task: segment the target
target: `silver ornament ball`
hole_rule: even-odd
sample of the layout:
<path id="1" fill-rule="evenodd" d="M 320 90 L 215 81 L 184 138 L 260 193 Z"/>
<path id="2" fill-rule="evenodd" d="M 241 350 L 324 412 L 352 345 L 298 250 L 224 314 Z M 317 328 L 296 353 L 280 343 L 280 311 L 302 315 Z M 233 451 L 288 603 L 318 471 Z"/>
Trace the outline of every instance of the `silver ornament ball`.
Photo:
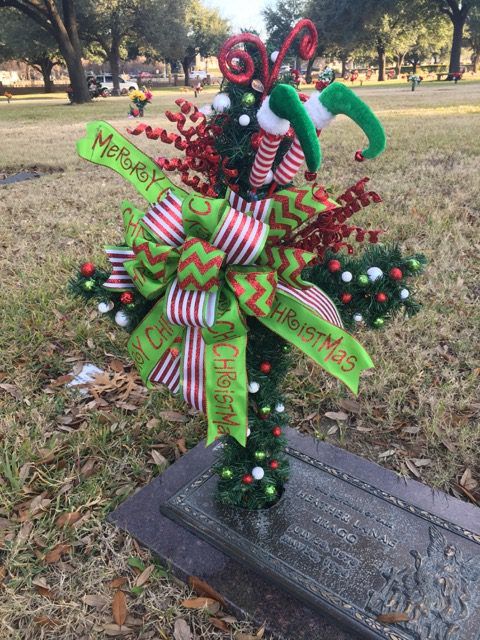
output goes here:
<path id="1" fill-rule="evenodd" d="M 353 278 L 353 274 L 351 272 L 347 271 L 346 271 L 341 274 L 341 280 L 346 283 L 351 282 Z"/>
<path id="2" fill-rule="evenodd" d="M 371 267 L 367 270 L 367 274 L 369 278 L 369 280 L 373 282 L 379 279 L 383 276 L 383 272 L 380 268 L 376 267 Z"/>
<path id="3" fill-rule="evenodd" d="M 248 126 L 250 123 L 250 116 L 247 115 L 247 114 L 243 114 L 239 117 L 238 121 L 241 126 Z"/>
<path id="4" fill-rule="evenodd" d="M 400 292 L 400 299 L 405 300 L 409 297 L 410 293 L 409 290 L 404 288 Z"/>
<path id="5" fill-rule="evenodd" d="M 120 310 L 115 315 L 115 323 L 121 327 L 124 327 L 128 326 L 129 322 L 129 318 L 127 315 L 124 311 Z"/>
<path id="6" fill-rule="evenodd" d="M 253 394 L 258 392 L 260 388 L 260 387 L 259 383 L 255 381 L 251 381 L 248 385 L 248 391 Z"/>
<path id="7" fill-rule="evenodd" d="M 353 316 L 353 319 L 357 322 L 361 322 L 363 320 L 363 316 L 359 313 L 355 313 Z"/>
<path id="8" fill-rule="evenodd" d="M 251 474 L 255 480 L 262 480 L 265 474 L 264 469 L 260 467 L 254 467 L 252 470 Z"/>

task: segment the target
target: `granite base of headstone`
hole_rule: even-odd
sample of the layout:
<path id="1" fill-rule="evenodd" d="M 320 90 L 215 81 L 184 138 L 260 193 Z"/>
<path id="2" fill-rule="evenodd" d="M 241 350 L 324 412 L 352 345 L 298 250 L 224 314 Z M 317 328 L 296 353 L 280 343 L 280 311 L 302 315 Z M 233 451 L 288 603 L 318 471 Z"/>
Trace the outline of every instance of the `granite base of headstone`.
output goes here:
<path id="1" fill-rule="evenodd" d="M 215 502 L 216 475 L 211 470 L 217 451 L 200 444 L 112 513 L 109 519 L 148 547 L 183 581 L 193 574 L 204 579 L 222 595 L 236 616 L 247 617 L 257 624 L 267 622 L 267 629 L 277 638 L 287 640 L 343 640 L 359 638 L 398 640 L 480 640 L 480 509 L 411 480 L 406 480 L 374 463 L 288 429 L 291 476 L 282 499 L 272 508 L 254 512 L 222 506 Z"/>

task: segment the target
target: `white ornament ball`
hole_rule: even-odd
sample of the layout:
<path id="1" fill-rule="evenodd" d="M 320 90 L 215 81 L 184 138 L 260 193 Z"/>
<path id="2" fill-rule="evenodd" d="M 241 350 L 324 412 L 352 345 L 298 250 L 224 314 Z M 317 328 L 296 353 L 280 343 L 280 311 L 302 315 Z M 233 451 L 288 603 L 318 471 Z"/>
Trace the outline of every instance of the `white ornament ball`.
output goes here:
<path id="1" fill-rule="evenodd" d="M 109 301 L 107 302 L 101 302 L 99 303 L 97 308 L 99 312 L 99 313 L 103 314 L 107 313 L 113 309 L 114 305 L 113 301 Z"/>
<path id="2" fill-rule="evenodd" d="M 284 404 L 279 402 L 275 406 L 275 411 L 278 413 L 282 413 L 285 411 L 285 407 Z"/>
<path id="3" fill-rule="evenodd" d="M 353 316 L 353 319 L 357 322 L 361 322 L 363 320 L 363 316 L 359 313 L 355 313 Z"/>
<path id="4" fill-rule="evenodd" d="M 253 394 L 258 392 L 260 388 L 260 384 L 258 382 L 254 381 L 253 381 L 248 384 L 248 391 Z"/>
<path id="5" fill-rule="evenodd" d="M 404 288 L 400 292 L 400 297 L 402 300 L 406 300 L 409 296 L 410 294 L 409 290 Z"/>
<path id="6" fill-rule="evenodd" d="M 341 274 L 341 280 L 346 283 L 351 282 L 353 278 L 352 272 L 346 271 Z"/>
<path id="7" fill-rule="evenodd" d="M 273 181 L 274 175 L 272 170 L 269 170 L 265 179 L 264 182 L 265 185 L 269 184 Z"/>
<path id="8" fill-rule="evenodd" d="M 239 117 L 238 121 L 241 126 L 248 126 L 250 123 L 250 116 L 247 115 L 247 114 L 243 114 Z"/>
<path id="9" fill-rule="evenodd" d="M 213 108 L 216 112 L 221 113 L 231 108 L 231 101 L 227 93 L 218 93 L 214 98 L 212 104 Z"/>
<path id="10" fill-rule="evenodd" d="M 121 327 L 127 327 L 129 323 L 129 319 L 127 315 L 124 311 L 118 311 L 115 315 L 115 323 Z"/>
<path id="11" fill-rule="evenodd" d="M 212 105 L 208 104 L 207 105 L 203 105 L 203 106 L 199 108 L 199 111 L 207 117 L 212 115 L 213 111 Z"/>
<path id="12" fill-rule="evenodd" d="M 273 63 L 275 63 L 278 57 L 279 53 L 279 51 L 275 51 L 271 53 L 270 58 Z"/>
<path id="13" fill-rule="evenodd" d="M 249 428 L 247 428 L 247 437 L 249 437 L 251 433 L 251 429 Z"/>
<path id="14" fill-rule="evenodd" d="M 264 477 L 265 473 L 263 468 L 259 467 L 254 467 L 251 473 L 254 479 L 256 480 L 260 480 Z"/>
<path id="15" fill-rule="evenodd" d="M 372 281 L 373 282 L 377 280 L 383 276 L 383 272 L 380 268 L 376 267 L 371 267 L 367 270 L 367 274 L 371 282 Z"/>

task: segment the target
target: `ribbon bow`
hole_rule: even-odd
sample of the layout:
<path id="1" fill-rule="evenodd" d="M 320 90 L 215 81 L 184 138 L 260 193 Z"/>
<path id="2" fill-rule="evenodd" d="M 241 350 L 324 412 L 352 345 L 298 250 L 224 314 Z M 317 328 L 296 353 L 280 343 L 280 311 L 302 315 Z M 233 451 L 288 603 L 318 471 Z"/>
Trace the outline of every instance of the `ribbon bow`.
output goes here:
<path id="1" fill-rule="evenodd" d="M 87 126 L 87 136 L 78 142 L 79 154 L 90 161 L 110 167 L 130 181 L 146 199 L 155 201 L 146 214 L 126 201 L 122 206 L 126 245 L 105 247 L 113 270 L 104 287 L 121 290 L 136 288 L 146 299 L 158 301 L 131 334 L 128 348 L 147 387 L 163 382 L 173 393 L 181 389 L 185 400 L 197 409 L 206 412 L 208 420 L 207 444 L 228 433 L 245 446 L 248 428 L 246 355 L 247 333 L 246 315 L 255 316 L 267 327 L 296 346 L 356 393 L 361 372 L 373 366 L 371 359 L 360 344 L 344 330 L 335 305 L 320 289 L 301 279 L 301 272 L 315 254 L 279 243 L 309 218 L 338 205 L 324 196 L 319 196 L 312 187 L 282 189 L 266 200 L 248 202 L 230 191 L 225 199 L 208 198 L 197 194 L 187 194 L 168 180 L 154 163 L 106 123 L 94 122 Z"/>

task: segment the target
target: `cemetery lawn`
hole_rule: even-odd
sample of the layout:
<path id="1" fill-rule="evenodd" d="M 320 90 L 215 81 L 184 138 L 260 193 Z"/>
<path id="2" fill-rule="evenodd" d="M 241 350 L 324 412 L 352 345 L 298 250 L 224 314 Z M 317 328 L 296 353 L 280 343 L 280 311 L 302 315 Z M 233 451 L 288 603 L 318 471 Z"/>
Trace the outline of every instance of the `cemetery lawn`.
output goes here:
<path id="1" fill-rule="evenodd" d="M 144 204 L 119 176 L 77 158 L 74 145 L 89 120 L 106 119 L 122 132 L 132 122 L 126 118 L 128 99 L 109 99 L 74 108 L 65 101 L 0 103 L 0 175 L 33 169 L 42 177 L 1 188 L 0 419 L 0 623 L 0 637 L 86 639 L 113 637 L 172 639 L 175 620 L 184 618 L 195 639 L 235 638 L 242 625 L 227 620 L 225 633 L 209 621 L 208 613 L 186 609 L 180 603 L 191 594 L 132 539 L 105 523 L 107 513 L 205 436 L 205 421 L 163 390 L 145 394 L 125 354 L 126 334 L 95 311 L 68 297 L 65 284 L 79 263 L 90 260 L 103 265 L 102 245 L 121 242 L 119 203 L 126 197 L 144 208 Z M 407 83 L 386 89 L 364 87 L 357 90 L 383 120 L 389 139 L 388 151 L 378 160 L 361 164 L 353 162 L 354 151 L 363 145 L 363 136 L 353 124 L 342 118 L 322 134 L 324 183 L 338 192 L 366 174 L 385 201 L 356 215 L 356 221 L 386 228 L 385 240 L 398 238 L 406 252 L 423 252 L 429 260 L 427 273 L 419 282 L 417 296 L 425 304 L 422 312 L 408 322 L 396 321 L 382 331 L 359 334 L 377 367 L 364 375 L 357 399 L 300 356 L 284 387 L 293 426 L 416 479 L 478 504 L 480 432 L 479 367 L 480 287 L 479 235 L 480 187 L 480 83 L 429 83 L 411 92 Z M 87 361 L 107 371 L 86 398 L 65 388 L 66 376 Z M 161 112 L 173 107 L 174 93 L 157 94 L 144 120 L 156 125 L 167 124 Z M 160 143 L 137 138 L 134 142 L 153 156 L 161 153 Z M 198 102 L 206 103 L 212 94 L 205 93 Z"/>

